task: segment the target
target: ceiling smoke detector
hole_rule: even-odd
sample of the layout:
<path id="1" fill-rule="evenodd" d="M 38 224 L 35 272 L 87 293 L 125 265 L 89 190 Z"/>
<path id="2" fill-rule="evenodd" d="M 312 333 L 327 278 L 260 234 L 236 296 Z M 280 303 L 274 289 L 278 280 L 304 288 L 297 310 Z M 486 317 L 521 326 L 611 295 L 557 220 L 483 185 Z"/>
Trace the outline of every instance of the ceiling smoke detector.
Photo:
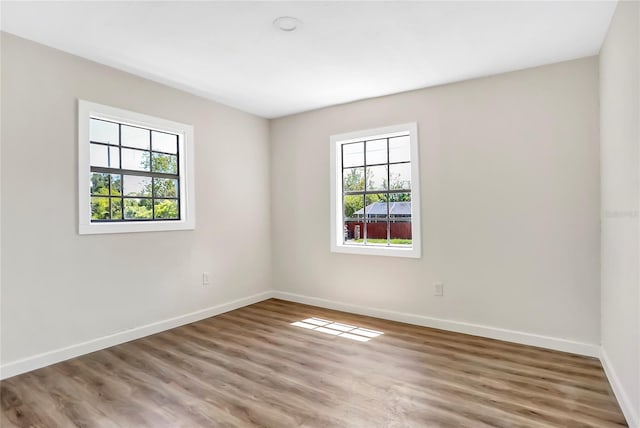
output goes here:
<path id="1" fill-rule="evenodd" d="M 273 22 L 273 25 L 280 30 L 287 32 L 291 32 L 297 29 L 301 25 L 301 21 L 294 17 L 288 16 L 277 17 Z"/>

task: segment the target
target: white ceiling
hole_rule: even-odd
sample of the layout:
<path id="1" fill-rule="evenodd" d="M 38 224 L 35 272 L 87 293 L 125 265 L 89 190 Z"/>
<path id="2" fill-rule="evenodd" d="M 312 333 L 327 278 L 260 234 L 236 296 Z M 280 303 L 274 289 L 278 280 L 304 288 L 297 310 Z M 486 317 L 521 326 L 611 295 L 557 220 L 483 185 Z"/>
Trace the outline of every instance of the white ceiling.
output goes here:
<path id="1" fill-rule="evenodd" d="M 341 103 L 598 54 L 616 5 L 614 1 L 586 2 L 554 1 L 550 2 L 488 1 L 459 2 L 150 2 L 53 2 L 1 1 L 2 30 L 265 117 L 272 118 Z M 296 17 L 303 22 L 298 30 L 285 33 L 272 26 L 274 18 L 287 15 Z"/>

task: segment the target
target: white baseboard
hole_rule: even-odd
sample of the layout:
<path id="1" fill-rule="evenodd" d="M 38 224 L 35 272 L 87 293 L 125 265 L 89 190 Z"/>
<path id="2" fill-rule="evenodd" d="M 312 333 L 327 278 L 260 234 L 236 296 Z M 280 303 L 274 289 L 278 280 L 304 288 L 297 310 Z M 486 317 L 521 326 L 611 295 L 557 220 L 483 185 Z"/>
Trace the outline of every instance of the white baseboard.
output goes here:
<path id="1" fill-rule="evenodd" d="M 628 396 L 624 390 L 604 350 L 597 345 L 493 327 L 368 307 L 280 291 L 267 291 L 176 317 L 171 318 L 66 347 L 8 363 L 0 366 L 0 379 L 4 379 L 79 356 L 211 317 L 274 297 L 285 300 L 406 323 L 506 341 L 600 358 L 606 375 L 630 427 L 640 428 L 640 420 Z"/>
<path id="2" fill-rule="evenodd" d="M 207 318 L 273 297 L 285 300 L 401 322 L 495 339 L 595 357 L 600 357 L 600 346 L 528 333 L 481 325 L 424 316 L 356 305 L 280 291 L 267 291 L 258 294 L 176 317 L 160 321 L 95 339 L 4 364 L 0 368 L 0 380 L 92 352 Z"/>
<path id="3" fill-rule="evenodd" d="M 625 391 L 622 384 L 613 367 L 604 348 L 601 348 L 601 354 L 600 358 L 603 368 L 618 402 L 630 428 L 640 428 L 640 417 L 637 413 L 630 398 Z"/>
<path id="4" fill-rule="evenodd" d="M 4 364 L 0 366 L 0 379 L 4 379 L 66 360 L 72 358 L 154 334 L 207 318 L 265 300 L 273 296 L 271 290 L 190 313 L 119 332 L 81 343 L 58 349 Z"/>
<path id="5" fill-rule="evenodd" d="M 285 300 L 353 313 L 423 326 L 500 340 L 528 345 L 577 354 L 593 357 L 600 357 L 600 345 L 585 343 L 558 338 L 499 328 L 457 321 L 429 317 L 421 315 L 399 312 L 376 308 L 367 307 L 319 298 L 306 296 L 282 291 L 273 291 L 273 297 Z"/>

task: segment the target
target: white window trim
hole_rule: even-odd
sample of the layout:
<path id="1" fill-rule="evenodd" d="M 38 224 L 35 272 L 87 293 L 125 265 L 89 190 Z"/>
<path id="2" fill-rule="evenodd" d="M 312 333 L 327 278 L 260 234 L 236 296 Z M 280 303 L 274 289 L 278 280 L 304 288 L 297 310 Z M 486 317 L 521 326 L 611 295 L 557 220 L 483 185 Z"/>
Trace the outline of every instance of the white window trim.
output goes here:
<path id="1" fill-rule="evenodd" d="M 416 258 L 421 258 L 421 231 L 419 161 L 417 123 L 410 123 L 334 135 L 330 137 L 330 183 L 331 197 L 330 201 L 331 211 L 331 251 L 338 253 Z M 342 208 L 342 174 L 340 158 L 341 154 L 340 149 L 342 144 L 357 141 L 401 135 L 409 133 L 411 154 L 411 196 L 412 218 L 412 247 L 408 248 L 370 245 L 351 245 L 343 243 Z"/>
<path id="2" fill-rule="evenodd" d="M 122 109 L 116 108 L 79 99 L 78 104 L 78 192 L 79 234 L 99 234 L 161 231 L 184 230 L 195 229 L 194 150 L 194 134 L 192 126 Z M 82 183 L 89 183 L 90 171 L 89 123 L 91 117 L 104 119 L 122 123 L 144 127 L 154 130 L 167 131 L 178 135 L 180 183 L 180 205 L 181 219 L 173 221 L 168 220 L 158 221 L 130 222 L 105 222 L 91 223 L 90 188 Z"/>

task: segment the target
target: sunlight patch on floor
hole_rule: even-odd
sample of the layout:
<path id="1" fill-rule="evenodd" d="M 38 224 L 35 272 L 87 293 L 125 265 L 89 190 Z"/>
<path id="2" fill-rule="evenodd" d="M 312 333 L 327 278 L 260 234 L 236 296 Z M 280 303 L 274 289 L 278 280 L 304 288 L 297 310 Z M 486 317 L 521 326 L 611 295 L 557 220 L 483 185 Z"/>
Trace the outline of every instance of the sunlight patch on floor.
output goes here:
<path id="1" fill-rule="evenodd" d="M 322 319 L 313 317 L 291 323 L 291 325 L 331 335 L 345 338 L 361 342 L 367 342 L 373 338 L 377 337 L 384 334 L 383 332 L 368 329 L 356 326 L 344 324 Z"/>

